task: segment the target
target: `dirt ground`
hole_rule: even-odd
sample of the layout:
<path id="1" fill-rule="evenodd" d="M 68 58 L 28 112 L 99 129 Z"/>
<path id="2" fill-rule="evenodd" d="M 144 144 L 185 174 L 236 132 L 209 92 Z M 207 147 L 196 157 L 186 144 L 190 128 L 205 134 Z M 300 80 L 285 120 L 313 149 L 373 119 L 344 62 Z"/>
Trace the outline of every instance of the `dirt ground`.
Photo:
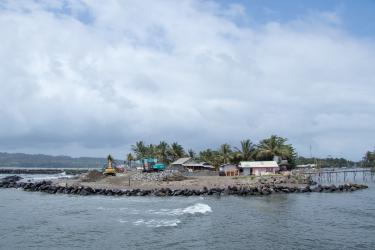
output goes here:
<path id="1" fill-rule="evenodd" d="M 129 181 L 129 175 L 123 174 L 125 175 L 110 176 L 99 179 L 95 181 L 85 181 L 83 182 L 79 179 L 74 179 L 60 180 L 58 185 L 65 186 L 88 186 L 94 188 L 120 189 L 124 190 L 129 189 L 139 189 L 148 190 L 164 188 L 177 189 L 181 189 L 200 190 L 204 187 L 211 188 L 225 188 L 229 186 L 238 186 L 236 187 L 245 186 L 258 186 L 267 184 L 289 186 L 302 186 L 306 183 L 298 177 L 288 177 L 280 175 L 266 176 L 259 177 L 249 176 L 230 177 L 224 176 L 209 176 L 189 177 L 188 179 L 179 181 L 135 181 L 133 180 Z"/>

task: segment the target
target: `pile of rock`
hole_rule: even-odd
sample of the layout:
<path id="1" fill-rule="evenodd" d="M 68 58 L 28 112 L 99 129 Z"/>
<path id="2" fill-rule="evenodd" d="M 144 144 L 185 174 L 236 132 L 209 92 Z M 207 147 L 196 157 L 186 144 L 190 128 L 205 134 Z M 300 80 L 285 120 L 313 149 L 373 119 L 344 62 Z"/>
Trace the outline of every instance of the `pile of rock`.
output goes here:
<path id="1" fill-rule="evenodd" d="M 80 180 L 83 182 L 92 182 L 100 180 L 104 178 L 105 176 L 100 172 L 96 170 L 92 170 L 84 174 L 80 177 Z"/>
<path id="2" fill-rule="evenodd" d="M 180 173 L 176 172 L 173 172 L 163 171 L 161 172 L 145 173 L 139 172 L 135 174 L 131 175 L 131 177 L 130 177 L 132 181 L 147 181 L 151 182 L 156 181 L 178 181 L 186 179 L 188 179 Z"/>
<path id="3" fill-rule="evenodd" d="M 188 179 L 188 177 L 187 177 L 181 173 L 179 172 L 175 172 L 177 173 L 172 173 L 165 175 L 163 179 L 161 180 L 166 181 L 180 181 Z"/>
<path id="4" fill-rule="evenodd" d="M 22 177 L 14 175 L 15 176 L 9 176 L 1 179 L 0 182 L 0 187 L 6 188 L 10 188 L 15 187 L 17 186 L 17 182 L 23 179 Z"/>

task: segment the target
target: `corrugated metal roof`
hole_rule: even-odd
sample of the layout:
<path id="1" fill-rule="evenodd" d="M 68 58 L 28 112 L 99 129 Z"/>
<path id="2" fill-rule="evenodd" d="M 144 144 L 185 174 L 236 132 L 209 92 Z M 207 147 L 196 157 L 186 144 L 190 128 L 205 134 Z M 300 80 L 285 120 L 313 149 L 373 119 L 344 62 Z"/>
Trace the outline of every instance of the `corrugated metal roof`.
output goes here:
<path id="1" fill-rule="evenodd" d="M 240 167 L 245 168 L 254 168 L 275 167 L 279 167 L 276 161 L 242 161 L 244 162 L 240 162 Z"/>
<path id="2" fill-rule="evenodd" d="M 186 157 L 184 158 L 180 158 L 177 160 L 171 163 L 171 165 L 181 165 L 185 163 L 191 159 L 190 157 Z"/>
<path id="3" fill-rule="evenodd" d="M 214 168 L 214 167 L 206 163 L 187 163 L 182 165 L 185 167 L 197 167 L 210 168 Z"/>

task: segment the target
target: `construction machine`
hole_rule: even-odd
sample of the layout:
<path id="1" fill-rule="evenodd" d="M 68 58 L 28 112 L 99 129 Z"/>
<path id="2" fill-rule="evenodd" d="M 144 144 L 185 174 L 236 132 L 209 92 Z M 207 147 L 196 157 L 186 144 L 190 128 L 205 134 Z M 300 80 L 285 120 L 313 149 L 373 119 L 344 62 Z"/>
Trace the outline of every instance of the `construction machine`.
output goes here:
<path id="1" fill-rule="evenodd" d="M 114 165 L 114 161 L 112 156 L 110 155 L 108 155 L 107 159 L 107 163 L 104 167 L 103 170 L 103 174 L 107 176 L 109 175 L 114 176 L 116 176 L 116 169 Z"/>

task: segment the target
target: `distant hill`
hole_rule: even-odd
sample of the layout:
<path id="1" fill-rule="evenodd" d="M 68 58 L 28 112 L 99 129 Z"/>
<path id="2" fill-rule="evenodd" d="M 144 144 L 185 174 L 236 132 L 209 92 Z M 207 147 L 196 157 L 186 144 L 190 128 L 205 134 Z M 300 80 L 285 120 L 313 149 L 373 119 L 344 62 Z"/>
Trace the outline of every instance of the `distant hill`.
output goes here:
<path id="1" fill-rule="evenodd" d="M 47 168 L 95 168 L 102 167 L 106 162 L 106 158 L 83 157 L 75 158 L 67 156 L 52 156 L 40 154 L 32 155 L 34 154 L 12 153 L 0 153 L 0 167 L 13 167 L 30 168 L 34 167 Z"/>

